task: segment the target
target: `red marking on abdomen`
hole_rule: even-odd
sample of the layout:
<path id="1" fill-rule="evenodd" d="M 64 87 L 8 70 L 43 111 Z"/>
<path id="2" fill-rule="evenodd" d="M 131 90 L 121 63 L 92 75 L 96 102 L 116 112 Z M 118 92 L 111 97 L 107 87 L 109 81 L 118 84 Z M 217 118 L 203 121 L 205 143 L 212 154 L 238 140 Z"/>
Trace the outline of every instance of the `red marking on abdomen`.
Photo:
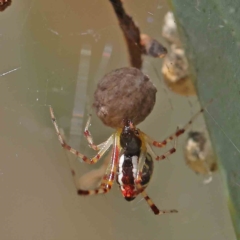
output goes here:
<path id="1" fill-rule="evenodd" d="M 123 185 L 121 189 L 122 193 L 124 197 L 133 197 L 137 194 L 136 193 L 134 185 Z"/>

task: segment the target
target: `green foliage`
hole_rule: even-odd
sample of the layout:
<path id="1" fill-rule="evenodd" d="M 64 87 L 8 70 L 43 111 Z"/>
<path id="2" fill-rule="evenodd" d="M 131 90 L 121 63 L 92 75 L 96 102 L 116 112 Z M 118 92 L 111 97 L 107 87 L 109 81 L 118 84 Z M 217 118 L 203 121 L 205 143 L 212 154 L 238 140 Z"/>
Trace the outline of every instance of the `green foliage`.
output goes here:
<path id="1" fill-rule="evenodd" d="M 240 1 L 238 0 L 174 0 L 169 0 L 177 22 L 184 47 L 186 50 L 190 65 L 191 71 L 198 93 L 202 105 L 212 98 L 215 98 L 214 102 L 207 108 L 209 114 L 205 114 L 208 127 L 215 150 L 218 157 L 220 168 L 224 181 L 226 195 L 232 219 L 238 239 L 240 239 L 240 138 L 240 97 L 239 95 L 240 71 Z"/>

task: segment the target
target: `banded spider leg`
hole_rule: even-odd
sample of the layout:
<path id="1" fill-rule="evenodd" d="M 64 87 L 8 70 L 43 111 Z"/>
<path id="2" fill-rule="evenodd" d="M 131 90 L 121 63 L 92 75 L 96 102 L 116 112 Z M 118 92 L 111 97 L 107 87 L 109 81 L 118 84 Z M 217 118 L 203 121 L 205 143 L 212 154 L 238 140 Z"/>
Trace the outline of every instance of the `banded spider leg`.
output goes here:
<path id="1" fill-rule="evenodd" d="M 149 142 L 146 142 L 147 151 L 151 153 L 153 157 L 154 155 L 155 159 L 155 160 L 160 161 L 165 159 L 170 155 L 176 152 L 177 146 L 177 138 L 175 138 L 174 141 L 173 147 L 163 154 L 159 156 L 155 154 L 155 153 L 152 149 L 151 144 L 150 146 Z M 143 135 L 146 137 L 144 138 L 148 138 L 148 136 L 147 135 L 143 133 Z M 178 132 L 178 127 L 177 130 Z"/>
<path id="2" fill-rule="evenodd" d="M 91 115 L 89 115 L 88 121 L 87 121 L 84 132 L 84 136 L 85 136 L 89 144 L 89 148 L 90 147 L 94 150 L 99 151 L 106 143 L 107 142 L 100 143 L 102 144 L 96 145 L 94 144 L 93 139 L 89 130 L 88 130 L 91 124 Z"/>
<path id="3" fill-rule="evenodd" d="M 161 142 L 156 141 L 152 139 L 147 135 L 145 133 L 141 132 L 146 143 L 146 147 L 149 152 L 153 154 L 153 155 L 157 161 L 166 159 L 166 157 L 176 152 L 176 139 L 181 135 L 191 126 L 193 122 L 204 110 L 202 107 L 199 112 L 198 112 L 188 121 L 186 125 L 182 128 L 181 129 L 177 128 L 176 132 Z M 139 191 L 146 201 L 154 213 L 154 214 L 159 215 L 167 213 L 175 213 L 178 211 L 176 210 L 159 210 L 148 195 L 147 194 L 141 184 L 142 179 L 141 178 L 144 162 L 145 156 L 140 156 L 138 166 L 138 170 L 137 177 L 135 181 L 136 186 Z M 169 150 L 164 154 L 160 156 L 155 156 L 154 152 L 152 151 L 151 146 L 154 146 L 160 148 L 164 147 L 170 142 L 174 140 L 175 141 L 174 146 L 174 147 Z"/>
<path id="4" fill-rule="evenodd" d="M 72 168 L 70 160 L 69 159 L 69 164 L 75 185 L 77 189 L 77 193 L 80 195 L 91 195 L 101 193 L 105 193 L 109 191 L 110 190 L 113 183 L 114 177 L 116 175 L 117 163 L 119 155 L 119 149 L 117 145 L 118 138 L 115 136 L 116 134 L 111 135 L 108 139 L 102 146 L 97 155 L 91 159 L 77 151 L 67 144 L 60 133 L 52 107 L 50 105 L 50 112 L 51 118 L 53 123 L 59 140 L 63 148 L 69 151 L 78 157 L 82 158 L 86 163 L 92 164 L 96 163 L 104 154 L 110 147 L 113 143 L 115 145 L 114 149 L 112 153 L 111 162 L 112 162 L 111 167 L 109 170 L 108 168 L 104 177 L 101 185 L 99 189 L 91 190 L 84 190 L 80 189 L 77 177 L 76 176 L 74 169 Z"/>
<path id="5" fill-rule="evenodd" d="M 168 213 L 176 213 L 179 211 L 172 209 L 174 210 L 159 210 L 152 200 L 148 195 L 144 189 L 145 188 L 141 185 L 142 179 L 141 177 L 142 175 L 143 168 L 146 155 L 146 151 L 142 151 L 139 158 L 138 168 L 137 177 L 135 181 L 135 183 L 139 193 L 142 195 L 148 204 L 150 208 L 151 208 L 155 215 L 160 215 Z M 163 155 L 159 156 L 156 157 L 156 160 L 160 159 L 164 159 L 171 154 L 176 151 L 171 150 L 174 149 L 176 150 L 176 140 L 175 138 L 174 148 L 173 148 L 169 150 L 165 153 Z M 147 145 L 147 151 L 151 153 L 153 153 L 153 152 L 148 144 Z M 143 133 L 142 133 L 142 134 L 146 135 Z M 145 149 L 145 146 L 144 147 Z"/>
<path id="6" fill-rule="evenodd" d="M 170 142 L 177 138 L 184 133 L 190 128 L 192 124 L 199 116 L 203 111 L 204 113 L 204 108 L 201 108 L 187 123 L 184 127 L 180 129 L 178 128 L 177 127 L 177 131 L 164 140 L 160 142 L 154 140 L 148 136 L 149 135 L 144 134 L 144 137 L 147 143 L 153 146 L 158 148 L 162 148 L 164 147 Z M 155 160 L 161 160 L 165 159 L 164 155 L 163 155 L 159 157 L 160 158 Z M 172 151 L 173 154 L 176 150 L 175 148 L 174 148 L 168 151 Z M 214 100 L 210 100 L 207 105 L 211 103 Z"/>
<path id="7" fill-rule="evenodd" d="M 117 170 L 117 167 L 119 156 L 120 151 L 118 141 L 118 136 L 115 135 L 117 134 L 113 134 L 113 147 L 110 165 L 109 166 L 106 171 L 105 174 L 102 179 L 100 187 L 94 190 L 86 190 L 78 189 L 78 194 L 81 195 L 93 195 L 105 193 L 108 193 L 111 189 L 114 182 Z"/>
<path id="8" fill-rule="evenodd" d="M 89 158 L 73 148 L 66 143 L 61 134 L 59 130 L 59 128 L 56 121 L 52 107 L 50 105 L 50 110 L 51 118 L 58 136 L 58 138 L 63 148 L 64 148 L 72 153 L 83 160 L 85 162 L 90 163 L 88 164 L 93 164 L 97 162 L 104 154 L 109 148 L 112 144 L 113 143 L 112 138 L 112 136 L 110 136 L 103 146 L 99 151 L 95 157 L 91 158 Z"/>

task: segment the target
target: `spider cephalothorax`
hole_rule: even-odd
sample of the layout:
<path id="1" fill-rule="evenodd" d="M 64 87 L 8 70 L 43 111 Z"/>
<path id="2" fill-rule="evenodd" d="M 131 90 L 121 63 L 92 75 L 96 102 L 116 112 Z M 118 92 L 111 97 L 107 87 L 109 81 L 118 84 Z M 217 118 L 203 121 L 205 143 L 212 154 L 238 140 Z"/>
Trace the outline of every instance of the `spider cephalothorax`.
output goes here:
<path id="1" fill-rule="evenodd" d="M 154 141 L 144 133 L 135 127 L 133 123 L 129 120 L 123 121 L 123 126 L 114 133 L 104 142 L 98 145 L 95 145 L 88 129 L 90 125 L 90 117 L 85 128 L 84 134 L 88 142 L 90 147 L 98 152 L 93 158 L 89 158 L 67 144 L 61 135 L 53 112 L 53 109 L 50 107 L 51 118 L 53 123 L 62 147 L 84 160 L 82 161 L 92 164 L 98 162 L 107 150 L 113 145 L 111 159 L 102 180 L 99 188 L 92 190 L 84 190 L 79 187 L 79 183 L 74 168 L 71 167 L 71 171 L 79 195 L 94 195 L 102 193 L 106 193 L 111 190 L 114 180 L 116 180 L 121 190 L 122 194 L 127 201 L 133 200 L 138 194 L 142 195 L 151 208 L 154 214 L 158 215 L 166 213 L 178 212 L 175 210 L 159 210 L 150 198 L 145 191 L 145 189 L 149 183 L 153 172 L 153 159 L 158 161 L 163 160 L 168 156 L 172 154 L 176 151 L 176 145 L 169 150 L 164 154 L 160 156 L 156 156 L 150 146 L 161 148 L 166 146 L 170 142 L 174 140 L 186 131 L 191 125 L 193 121 L 203 110 L 202 108 L 183 128 L 178 130 L 173 134 L 161 142 Z"/>
<path id="2" fill-rule="evenodd" d="M 129 155 L 136 154 L 138 155 L 140 153 L 141 145 L 142 147 L 142 142 L 139 136 L 139 132 L 135 127 L 130 120 L 126 120 L 121 132 L 120 137 L 120 144 L 121 146 L 124 150 L 126 154 L 131 154 Z"/>

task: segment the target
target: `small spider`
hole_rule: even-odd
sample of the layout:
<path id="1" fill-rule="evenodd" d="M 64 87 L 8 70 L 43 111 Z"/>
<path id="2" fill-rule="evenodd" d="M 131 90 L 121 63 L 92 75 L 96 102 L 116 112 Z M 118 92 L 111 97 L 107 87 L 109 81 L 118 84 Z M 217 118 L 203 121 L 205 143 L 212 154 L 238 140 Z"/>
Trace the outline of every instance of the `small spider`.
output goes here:
<path id="1" fill-rule="evenodd" d="M 119 186 L 123 196 L 128 201 L 132 201 L 138 194 L 142 195 L 154 213 L 154 214 L 159 215 L 167 213 L 176 213 L 178 210 L 159 210 L 145 191 L 153 173 L 153 158 L 158 161 L 163 160 L 168 156 L 172 154 L 176 151 L 176 139 L 186 131 L 190 127 L 192 123 L 204 110 L 203 108 L 196 114 L 190 120 L 182 129 L 178 129 L 175 133 L 161 142 L 158 142 L 152 139 L 133 125 L 133 123 L 128 119 L 123 121 L 123 127 L 118 129 L 104 142 L 98 145 L 95 145 L 88 129 L 90 125 L 91 118 L 88 119 L 85 129 L 84 134 L 91 148 L 98 151 L 97 155 L 91 159 L 74 149 L 65 142 L 59 130 L 52 107 L 50 105 L 50 110 L 51 118 L 53 123 L 62 147 L 79 157 L 85 162 L 91 164 L 98 162 L 107 150 L 113 145 L 111 160 L 108 166 L 105 174 L 102 179 L 100 187 L 94 190 L 84 190 L 79 187 L 79 183 L 74 170 L 72 168 L 71 171 L 77 190 L 78 195 L 95 195 L 109 192 L 111 189 L 115 178 Z M 164 154 L 160 156 L 155 155 L 151 147 L 152 146 L 160 148 L 164 147 L 173 140 L 175 141 L 174 147 L 173 147 Z"/>

